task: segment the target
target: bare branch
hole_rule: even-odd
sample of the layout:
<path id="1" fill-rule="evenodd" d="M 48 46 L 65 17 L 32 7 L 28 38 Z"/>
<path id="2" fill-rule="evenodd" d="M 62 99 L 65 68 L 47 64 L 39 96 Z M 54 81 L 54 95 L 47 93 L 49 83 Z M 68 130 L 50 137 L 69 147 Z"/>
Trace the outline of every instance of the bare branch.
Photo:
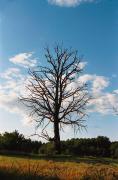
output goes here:
<path id="1" fill-rule="evenodd" d="M 54 49 L 54 51 L 52 54 L 48 47 L 44 50 L 46 51 L 45 56 L 47 60 L 47 67 L 39 66 L 35 69 L 30 69 L 29 72 L 30 78 L 28 83 L 26 87 L 27 91 L 28 91 L 27 96 L 20 98 L 22 102 L 26 105 L 30 112 L 30 116 L 34 118 L 37 124 L 36 128 L 43 125 L 42 133 L 38 136 L 45 139 L 50 140 L 46 130 L 50 123 L 54 125 L 54 138 L 52 138 L 57 146 L 60 140 L 59 130 L 62 129 L 64 125 L 68 125 L 78 130 L 85 127 L 83 118 L 86 116 L 85 109 L 86 111 L 86 105 L 89 100 L 89 96 L 87 90 L 87 84 L 82 84 L 78 82 L 78 78 L 82 72 L 81 65 L 80 67 L 81 58 L 79 58 L 76 51 L 65 49 L 57 45 Z"/>

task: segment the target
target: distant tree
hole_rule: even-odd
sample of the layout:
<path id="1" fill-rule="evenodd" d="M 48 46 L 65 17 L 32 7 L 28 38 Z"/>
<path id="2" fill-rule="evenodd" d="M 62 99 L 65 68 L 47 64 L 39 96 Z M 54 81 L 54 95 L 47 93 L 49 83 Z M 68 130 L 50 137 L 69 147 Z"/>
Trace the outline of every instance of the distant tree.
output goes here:
<path id="1" fill-rule="evenodd" d="M 39 150 L 40 155 L 41 154 L 45 154 L 50 155 L 54 154 L 54 147 L 52 143 L 53 142 L 47 142 L 49 143 L 44 143 Z"/>
<path id="2" fill-rule="evenodd" d="M 99 136 L 96 138 L 97 146 L 97 155 L 100 156 L 109 156 L 110 154 L 110 146 L 111 144 L 109 138 L 108 138 L 104 136 Z"/>
<path id="3" fill-rule="evenodd" d="M 2 148 L 3 148 L 7 150 L 11 150 L 16 151 L 17 149 L 17 151 L 21 149 L 19 149 L 21 145 L 21 144 L 24 139 L 24 136 L 23 135 L 18 133 L 18 131 L 15 131 L 11 133 L 7 132 L 4 133 L 1 139 L 2 143 Z"/>
<path id="4" fill-rule="evenodd" d="M 116 158 L 118 158 L 118 141 L 114 141 L 116 142 L 112 142 L 111 145 L 110 149 L 111 153 L 111 157 Z"/>
<path id="5" fill-rule="evenodd" d="M 16 131 L 10 132 L 6 132 L 2 134 L 0 134 L 0 150 L 5 150 L 12 151 L 16 152 L 16 151 L 20 153 L 20 152 L 31 153 L 38 153 L 40 148 L 42 144 L 40 141 L 32 141 L 31 139 L 27 139 L 23 136 L 25 135 L 20 134 L 19 132 L 15 130 Z"/>
<path id="6" fill-rule="evenodd" d="M 38 127 L 44 125 L 42 132 L 39 136 L 54 142 L 55 153 L 61 153 L 60 135 L 60 131 L 65 125 L 72 126 L 76 130 L 81 129 L 79 128 L 85 127 L 83 123 L 83 119 L 86 115 L 85 111 L 89 98 L 86 84 L 79 83 L 77 80 L 80 75 L 82 71 L 82 65 L 81 67 L 80 57 L 79 59 L 76 51 L 65 49 L 57 45 L 54 49 L 54 53 L 53 55 L 47 47 L 45 50 L 45 56 L 47 60 L 47 66 L 43 67 L 39 66 L 35 69 L 29 70 L 30 80 L 26 87 L 28 91 L 28 95 L 21 98 L 21 100 L 29 109 L 31 111 L 30 116 L 34 117 Z M 46 129 L 49 124 L 53 124 L 54 133 L 54 137 L 51 138 L 46 130 Z"/>
<path id="7" fill-rule="evenodd" d="M 72 138 L 74 139 L 67 140 L 63 142 L 62 143 L 62 149 L 65 154 L 67 153 L 70 154 L 82 156 L 94 156 L 109 157 L 110 155 L 110 149 L 111 143 L 109 139 L 109 138 L 103 136 L 99 136 L 96 138 L 82 138 L 78 139 L 78 138 L 76 139 Z"/>

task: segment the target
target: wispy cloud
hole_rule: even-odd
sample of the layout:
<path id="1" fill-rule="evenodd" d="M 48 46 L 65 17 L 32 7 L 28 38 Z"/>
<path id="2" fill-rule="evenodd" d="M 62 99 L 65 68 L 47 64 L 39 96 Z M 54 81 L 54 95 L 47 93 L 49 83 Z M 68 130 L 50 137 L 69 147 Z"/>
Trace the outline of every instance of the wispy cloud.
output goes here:
<path id="1" fill-rule="evenodd" d="M 103 76 L 99 76 L 90 74 L 85 74 L 81 76 L 80 76 L 78 80 L 82 83 L 86 83 L 90 84 L 90 88 L 89 91 L 92 97 L 92 99 L 90 101 L 88 106 L 89 112 L 97 112 L 103 114 L 114 114 L 113 109 L 113 107 L 116 107 L 118 110 L 118 91 L 116 90 L 111 91 L 113 92 L 109 92 L 105 89 L 110 86 L 110 82 L 109 78 Z"/>
<path id="2" fill-rule="evenodd" d="M 0 90 L 0 108 L 2 108 L 11 113 L 14 113 L 20 116 L 22 120 L 23 124 L 25 124 L 27 123 L 29 118 L 25 118 L 27 117 L 26 110 L 24 106 L 24 105 L 19 102 L 19 98 L 22 93 L 25 93 L 25 86 L 24 82 L 26 82 L 27 76 L 25 77 L 20 70 L 21 69 L 15 68 L 10 68 L 5 71 L 5 72 L 0 74 L 0 80 L 3 80 L 1 81 Z"/>
<path id="3" fill-rule="evenodd" d="M 14 76 L 14 78 L 19 76 L 20 74 L 20 69 L 16 68 L 8 68 L 7 70 L 2 73 L 0 73 L 0 77 L 6 79 L 12 79 Z"/>
<path id="4" fill-rule="evenodd" d="M 10 58 L 9 61 L 15 64 L 26 68 L 30 67 L 34 67 L 37 63 L 37 61 L 34 57 L 33 59 L 33 53 L 21 53 L 19 54 L 18 54 Z"/>
<path id="5" fill-rule="evenodd" d="M 85 62 L 80 62 L 79 67 L 80 68 L 82 69 L 85 68 L 85 67 L 87 64 L 86 60 Z"/>
<path id="6" fill-rule="evenodd" d="M 6 69 L 4 72 L 0 73 L 0 78 L 1 82 L 0 89 L 0 108 L 3 108 L 8 111 L 12 113 L 18 114 L 21 118 L 24 124 L 28 124 L 27 123 L 32 120 L 28 117 L 27 112 L 27 111 L 24 105 L 20 103 L 19 99 L 20 95 L 27 94 L 28 94 L 28 91 L 26 91 L 25 84 L 28 80 L 28 75 L 24 74 L 23 72 L 23 68 L 27 68 L 34 67 L 37 65 L 37 61 L 34 57 L 33 59 L 33 53 L 20 53 L 10 58 L 9 60 L 11 63 L 11 65 L 17 65 L 17 68 L 13 66 L 13 67 Z M 22 69 L 20 68 L 21 66 L 22 68 Z"/>
<path id="7" fill-rule="evenodd" d="M 81 76 L 80 76 L 78 80 L 79 81 L 83 83 L 85 83 L 89 81 L 89 83 L 90 81 L 92 85 L 91 86 L 92 93 L 96 95 L 100 94 L 102 90 L 104 90 L 107 86 L 108 88 L 110 81 L 109 83 L 109 79 L 103 76 L 98 76 L 94 74 L 85 74 Z"/>
<path id="8" fill-rule="evenodd" d="M 118 94 L 118 89 L 113 91 L 115 92 L 114 93 Z"/>
<path id="9" fill-rule="evenodd" d="M 51 4 L 57 5 L 63 7 L 61 6 L 70 7 L 74 7 L 79 5 L 83 3 L 87 3 L 88 2 L 89 3 L 97 1 L 95 0 L 49 0 L 47 1 Z"/>

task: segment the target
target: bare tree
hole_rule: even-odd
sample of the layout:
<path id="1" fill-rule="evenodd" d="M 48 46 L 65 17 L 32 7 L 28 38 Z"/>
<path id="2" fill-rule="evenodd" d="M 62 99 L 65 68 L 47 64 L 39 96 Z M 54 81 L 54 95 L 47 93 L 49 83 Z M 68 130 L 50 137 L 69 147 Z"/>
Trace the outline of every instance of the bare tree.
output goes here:
<path id="1" fill-rule="evenodd" d="M 86 84 L 83 84 L 77 81 L 82 71 L 82 67 L 81 58 L 78 58 L 77 51 L 70 50 L 66 49 L 61 46 L 57 45 L 54 49 L 52 54 L 49 48 L 45 48 L 45 55 L 47 62 L 47 67 L 38 66 L 35 70 L 29 70 L 30 80 L 26 87 L 29 93 L 26 97 L 22 97 L 21 99 L 24 103 L 30 110 L 30 115 L 35 118 L 36 124 L 37 122 L 37 127 L 44 125 L 40 136 L 50 141 L 54 141 L 55 153 L 61 153 L 60 134 L 60 130 L 64 128 L 65 125 L 72 126 L 74 130 L 78 130 L 83 127 L 85 127 L 83 118 L 86 116 L 85 109 L 86 111 L 86 105 L 88 102 L 89 98 Z M 46 129 L 52 123 L 54 131 L 54 138 L 49 137 L 48 133 L 47 133 Z"/>

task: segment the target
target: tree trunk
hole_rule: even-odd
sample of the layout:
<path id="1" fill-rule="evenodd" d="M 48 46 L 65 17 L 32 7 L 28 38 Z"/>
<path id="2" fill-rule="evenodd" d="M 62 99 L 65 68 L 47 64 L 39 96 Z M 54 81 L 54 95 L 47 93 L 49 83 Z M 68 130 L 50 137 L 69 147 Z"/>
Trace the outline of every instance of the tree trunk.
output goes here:
<path id="1" fill-rule="evenodd" d="M 56 121 L 58 120 L 54 121 L 54 146 L 56 154 L 61 154 L 61 145 L 60 138 L 59 125 L 58 121 Z"/>

